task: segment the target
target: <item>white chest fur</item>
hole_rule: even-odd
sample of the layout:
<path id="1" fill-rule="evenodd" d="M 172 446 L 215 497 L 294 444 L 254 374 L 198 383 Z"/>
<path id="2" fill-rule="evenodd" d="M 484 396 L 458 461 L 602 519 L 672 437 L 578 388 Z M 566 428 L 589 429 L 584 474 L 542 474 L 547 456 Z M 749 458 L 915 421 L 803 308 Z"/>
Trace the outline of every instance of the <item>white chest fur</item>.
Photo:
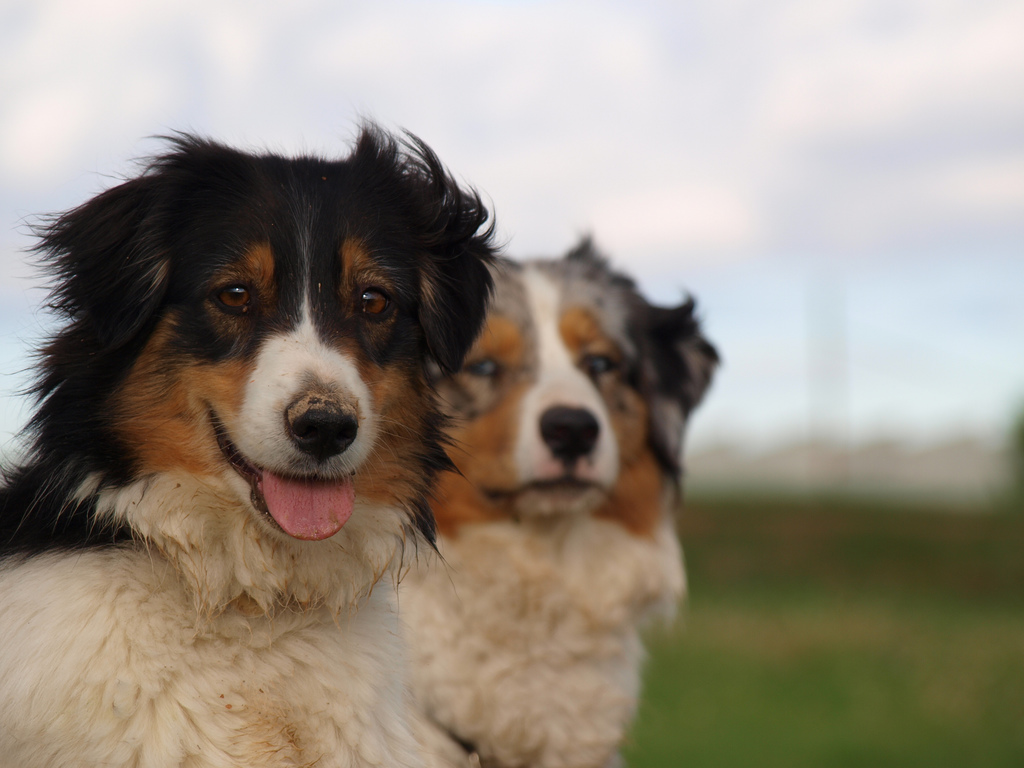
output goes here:
<path id="1" fill-rule="evenodd" d="M 617 524 L 583 517 L 563 520 L 543 529 L 512 522 L 464 526 L 458 538 L 441 540 L 441 551 L 449 567 L 433 564 L 403 582 L 402 615 L 410 627 L 414 690 L 426 713 L 503 765 L 579 768 L 612 765 L 637 706 L 643 651 L 638 628 L 651 613 L 670 613 L 686 588 L 678 543 L 668 519 L 653 540 L 634 537 Z"/>
<path id="2" fill-rule="evenodd" d="M 231 766 L 420 766 L 408 725 L 403 650 L 398 634 L 394 590 L 381 583 L 358 612 L 335 617 L 323 609 L 283 611 L 273 618 L 247 616 L 232 607 L 214 618 L 200 619 L 171 566 L 143 551 L 99 550 L 10 561 L 0 571 L 0 766 L 105 766 L 215 768 Z"/>

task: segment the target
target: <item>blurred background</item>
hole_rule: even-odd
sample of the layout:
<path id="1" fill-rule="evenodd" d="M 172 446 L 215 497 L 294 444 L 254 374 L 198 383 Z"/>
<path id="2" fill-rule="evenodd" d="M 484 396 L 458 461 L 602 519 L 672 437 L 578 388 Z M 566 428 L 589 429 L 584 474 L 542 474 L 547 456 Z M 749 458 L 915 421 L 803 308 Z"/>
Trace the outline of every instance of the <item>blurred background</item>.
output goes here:
<path id="1" fill-rule="evenodd" d="M 489 198 L 511 256 L 558 255 L 586 232 L 657 301 L 671 304 L 690 292 L 725 363 L 688 437 L 688 503 L 680 521 L 692 594 L 680 626 L 654 634 L 647 696 L 626 756 L 632 766 L 1024 765 L 1024 129 L 1024 6 L 1016 0 L 696 0 L 692 2 L 196 2 L 7 0 L 0 9 L 0 441 L 9 454 L 24 420 L 27 352 L 47 328 L 40 279 L 27 264 L 32 217 L 72 207 L 138 169 L 135 161 L 161 149 L 157 135 L 185 129 L 249 148 L 344 154 L 361 118 L 418 133 L 454 172 Z"/>

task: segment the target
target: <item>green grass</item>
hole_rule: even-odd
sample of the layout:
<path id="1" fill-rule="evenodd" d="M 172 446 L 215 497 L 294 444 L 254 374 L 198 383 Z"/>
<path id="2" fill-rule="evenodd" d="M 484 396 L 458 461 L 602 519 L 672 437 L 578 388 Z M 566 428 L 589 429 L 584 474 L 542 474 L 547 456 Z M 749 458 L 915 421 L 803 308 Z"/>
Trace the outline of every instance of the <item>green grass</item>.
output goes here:
<path id="1" fill-rule="evenodd" d="M 687 555 L 691 598 L 679 627 L 650 636 L 651 655 L 640 714 L 625 754 L 633 768 L 724 766 L 1024 766 L 1024 517 L 992 514 L 952 515 L 925 510 L 897 512 L 850 503 L 720 501 L 689 504 L 680 526 Z"/>

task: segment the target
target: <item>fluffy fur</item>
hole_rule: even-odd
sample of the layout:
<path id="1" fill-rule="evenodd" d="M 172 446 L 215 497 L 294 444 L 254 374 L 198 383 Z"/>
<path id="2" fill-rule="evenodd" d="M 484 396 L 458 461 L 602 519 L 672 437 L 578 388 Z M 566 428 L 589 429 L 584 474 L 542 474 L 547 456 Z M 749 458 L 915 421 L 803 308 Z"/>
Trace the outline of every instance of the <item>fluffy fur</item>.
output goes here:
<path id="1" fill-rule="evenodd" d="M 460 372 L 443 379 L 438 390 L 455 415 L 453 459 L 462 473 L 440 483 L 435 505 L 446 567 L 421 568 L 403 586 L 403 614 L 411 632 L 415 694 L 428 720 L 463 748 L 459 757 L 438 759 L 438 765 L 465 765 L 468 759 L 503 768 L 601 768 L 618 764 L 618 750 L 637 707 L 643 650 L 638 630 L 648 616 L 671 615 L 686 586 L 673 520 L 680 498 L 680 459 L 684 421 L 705 392 L 718 357 L 700 333 L 692 300 L 671 309 L 648 305 L 628 278 L 613 271 L 586 240 L 562 260 L 507 264 L 498 276 L 495 300 L 481 335 Z"/>
<path id="2" fill-rule="evenodd" d="M 28 432 L 32 445 L 25 461 L 8 473 L 0 505 L 0 766 L 38 766 L 414 766 L 422 764 L 409 716 L 393 577 L 405 550 L 432 546 L 436 529 L 427 498 L 437 473 L 450 467 L 429 370 L 456 370 L 480 326 L 491 285 L 489 216 L 474 193 L 460 189 L 427 147 L 412 137 L 405 144 L 369 126 L 345 160 L 248 154 L 196 137 L 179 136 L 140 174 L 40 227 L 40 252 L 55 281 L 52 301 L 64 324 L 40 353 L 39 406 Z"/>

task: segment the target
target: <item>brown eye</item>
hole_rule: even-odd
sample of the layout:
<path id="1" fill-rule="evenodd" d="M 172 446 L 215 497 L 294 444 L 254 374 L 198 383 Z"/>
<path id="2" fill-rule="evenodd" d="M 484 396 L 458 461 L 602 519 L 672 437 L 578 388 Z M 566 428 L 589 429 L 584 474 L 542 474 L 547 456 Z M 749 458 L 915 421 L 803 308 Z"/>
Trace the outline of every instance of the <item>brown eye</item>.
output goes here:
<path id="1" fill-rule="evenodd" d="M 368 288 L 361 294 L 362 312 L 367 314 L 378 315 L 386 311 L 390 305 L 390 300 L 384 292 L 375 288 Z"/>
<path id="2" fill-rule="evenodd" d="M 244 313 L 249 310 L 252 298 L 249 289 L 242 285 L 234 285 L 221 290 L 216 294 L 216 298 L 223 309 L 233 313 Z"/>

